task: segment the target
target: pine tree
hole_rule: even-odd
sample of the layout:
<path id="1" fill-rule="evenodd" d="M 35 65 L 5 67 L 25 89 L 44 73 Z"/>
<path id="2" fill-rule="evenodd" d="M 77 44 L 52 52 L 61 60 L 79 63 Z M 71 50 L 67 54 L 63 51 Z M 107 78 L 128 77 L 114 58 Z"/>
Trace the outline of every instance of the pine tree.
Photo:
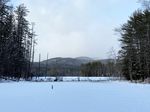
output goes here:
<path id="1" fill-rule="evenodd" d="M 19 5 L 15 11 L 13 7 L 8 5 L 9 0 L 0 0 L 0 76 L 3 77 L 19 78 L 23 78 L 27 79 L 30 77 L 32 77 L 31 72 L 31 61 L 33 64 L 34 52 L 35 40 L 35 36 L 34 27 L 30 28 L 30 26 L 29 22 L 26 18 L 28 11 L 26 7 L 23 4 Z"/>
<path id="2" fill-rule="evenodd" d="M 123 75 L 128 79 L 132 81 L 133 80 L 143 80 L 149 76 L 150 72 L 150 56 L 149 58 L 150 52 L 150 31 L 149 27 L 150 23 L 150 10 L 146 9 L 144 10 L 138 10 L 134 12 L 127 22 L 127 23 L 122 26 L 120 31 L 121 37 L 120 42 L 121 40 L 122 45 L 122 49 L 120 52 L 123 66 L 122 69 Z"/>

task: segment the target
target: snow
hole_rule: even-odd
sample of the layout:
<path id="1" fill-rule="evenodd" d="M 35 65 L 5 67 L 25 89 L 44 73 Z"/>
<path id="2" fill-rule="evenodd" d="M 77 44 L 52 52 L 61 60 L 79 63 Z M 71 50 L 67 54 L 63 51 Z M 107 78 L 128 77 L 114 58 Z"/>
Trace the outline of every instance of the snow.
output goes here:
<path id="1" fill-rule="evenodd" d="M 94 81 L 92 82 L 97 81 L 104 81 L 113 80 L 117 80 L 120 78 L 116 77 L 71 77 L 65 76 L 67 77 L 58 77 L 57 76 L 58 81 L 68 82 L 77 81 Z M 32 81 L 42 81 L 40 82 L 44 81 L 47 82 L 51 82 L 57 79 L 56 78 L 56 77 L 37 77 L 39 78 L 33 77 Z"/>
<path id="2" fill-rule="evenodd" d="M 4 83 L 0 83 L 0 112 L 150 112 L 150 85 L 144 84 L 134 84 L 127 82 L 111 81 L 105 82 L 107 81 L 103 82 L 16 82 Z M 53 84 L 53 88 L 52 90 L 52 86 Z"/>

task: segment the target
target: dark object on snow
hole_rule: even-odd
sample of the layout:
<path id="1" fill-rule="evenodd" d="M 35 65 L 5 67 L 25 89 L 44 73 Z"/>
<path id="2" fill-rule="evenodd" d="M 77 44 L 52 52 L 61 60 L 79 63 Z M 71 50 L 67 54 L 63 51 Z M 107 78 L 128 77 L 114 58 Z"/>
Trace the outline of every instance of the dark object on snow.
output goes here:
<path id="1" fill-rule="evenodd" d="M 53 89 L 53 85 L 52 84 L 51 89 Z"/>

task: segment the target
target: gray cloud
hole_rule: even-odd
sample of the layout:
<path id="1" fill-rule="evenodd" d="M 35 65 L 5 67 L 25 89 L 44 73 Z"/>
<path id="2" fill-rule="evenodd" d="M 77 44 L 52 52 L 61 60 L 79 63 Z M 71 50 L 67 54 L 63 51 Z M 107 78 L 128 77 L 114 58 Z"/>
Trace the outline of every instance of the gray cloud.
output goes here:
<path id="1" fill-rule="evenodd" d="M 107 2 L 100 0 L 31 0 L 21 0 L 16 3 L 25 3 L 29 9 L 30 13 L 28 18 L 36 23 L 36 32 L 38 36 L 38 44 L 36 48 L 36 60 L 38 60 L 38 53 L 42 53 L 43 59 L 46 58 L 47 51 L 50 55 L 50 57 L 69 57 L 86 56 L 103 58 L 107 58 L 107 53 L 111 47 L 119 49 L 119 45 L 118 38 L 114 33 L 113 29 L 117 27 L 124 22 L 136 6 L 132 8 L 129 8 L 129 10 L 125 11 L 124 16 L 122 16 L 122 12 L 125 7 L 119 6 L 123 3 L 127 5 L 129 0 L 125 1 L 119 0 L 108 0 Z M 130 5 L 136 4 L 135 0 Z"/>

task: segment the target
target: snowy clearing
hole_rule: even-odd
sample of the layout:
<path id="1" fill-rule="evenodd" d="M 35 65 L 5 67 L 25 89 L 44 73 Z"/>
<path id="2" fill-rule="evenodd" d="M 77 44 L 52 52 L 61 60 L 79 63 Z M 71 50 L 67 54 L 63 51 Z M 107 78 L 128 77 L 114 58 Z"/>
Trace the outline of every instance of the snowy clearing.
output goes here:
<path id="1" fill-rule="evenodd" d="M 0 83 L 0 112 L 149 112 L 150 110 L 150 85 L 144 84 L 133 84 L 126 82 L 108 81 L 110 82 L 97 82 L 99 83 L 93 82 L 46 82 L 37 83 L 35 82 L 23 82 Z M 52 90 L 52 86 L 53 84 L 53 88 Z"/>

